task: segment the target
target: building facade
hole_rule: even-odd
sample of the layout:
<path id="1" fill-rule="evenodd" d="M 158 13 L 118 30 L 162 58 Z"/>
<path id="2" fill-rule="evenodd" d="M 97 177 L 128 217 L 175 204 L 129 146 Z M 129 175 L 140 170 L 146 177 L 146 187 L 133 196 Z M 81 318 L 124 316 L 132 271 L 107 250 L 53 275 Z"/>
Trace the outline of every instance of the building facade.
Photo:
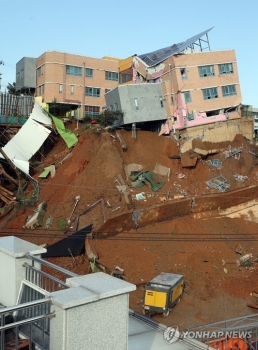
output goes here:
<path id="1" fill-rule="evenodd" d="M 162 99 L 167 114 L 167 118 L 171 118 L 175 129 L 181 129 L 188 127 L 205 124 L 224 121 L 230 119 L 240 118 L 240 111 L 239 107 L 242 99 L 238 73 L 236 56 L 234 50 L 210 51 L 206 51 L 202 49 L 202 40 L 210 49 L 207 33 L 212 29 L 209 29 L 181 43 L 146 54 L 130 57 L 120 62 L 119 79 L 120 84 L 135 84 L 135 93 L 131 90 L 131 98 L 130 102 L 133 109 L 135 108 L 134 103 L 135 98 L 141 98 L 137 94 L 137 85 L 142 83 L 146 91 L 150 88 L 146 83 L 156 83 L 161 85 L 163 93 Z M 116 93 L 112 91 L 106 95 L 107 108 L 109 108 L 110 101 L 116 103 L 111 95 Z M 127 104 L 121 105 L 122 110 L 125 106 L 125 113 L 132 113 Z M 149 93 L 147 103 L 151 103 L 155 96 Z M 206 35 L 206 40 L 200 39 Z"/>
<path id="2" fill-rule="evenodd" d="M 35 95 L 36 83 L 36 58 L 28 57 L 23 57 L 16 65 L 16 85 L 15 87 L 17 92 L 24 94 L 33 96 Z"/>
<path id="3" fill-rule="evenodd" d="M 55 103 L 70 105 L 70 110 L 80 110 L 80 118 L 87 114 L 94 116 L 100 113 L 105 105 L 105 93 L 118 85 L 118 74 L 119 60 L 114 58 L 105 57 L 101 59 L 76 55 L 62 52 L 50 51 L 43 54 L 37 58 L 36 80 L 36 96 L 42 96 L 42 101 L 48 104 Z"/>

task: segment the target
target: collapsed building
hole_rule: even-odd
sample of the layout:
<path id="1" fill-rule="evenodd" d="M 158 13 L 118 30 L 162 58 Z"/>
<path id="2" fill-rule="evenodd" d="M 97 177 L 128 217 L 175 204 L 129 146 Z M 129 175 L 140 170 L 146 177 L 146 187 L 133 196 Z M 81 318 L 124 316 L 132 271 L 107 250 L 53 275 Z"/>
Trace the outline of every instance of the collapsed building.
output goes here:
<path id="1" fill-rule="evenodd" d="M 230 132 L 221 133 L 221 128 L 219 133 L 223 135 L 224 140 L 232 140 L 232 135 L 240 131 L 247 137 L 251 139 L 253 134 L 253 119 L 241 121 L 241 92 L 238 74 L 236 56 L 234 50 L 211 51 L 208 35 L 212 28 L 205 31 L 177 44 L 148 53 L 130 57 L 120 62 L 120 80 L 122 84 L 105 94 L 106 107 L 111 110 L 122 110 L 125 114 L 117 122 L 117 126 L 143 123 L 151 129 L 155 128 L 162 133 L 169 134 L 171 130 L 175 133 L 185 136 L 193 135 L 197 137 L 203 136 L 205 125 L 211 128 L 215 126 L 229 128 Z"/>

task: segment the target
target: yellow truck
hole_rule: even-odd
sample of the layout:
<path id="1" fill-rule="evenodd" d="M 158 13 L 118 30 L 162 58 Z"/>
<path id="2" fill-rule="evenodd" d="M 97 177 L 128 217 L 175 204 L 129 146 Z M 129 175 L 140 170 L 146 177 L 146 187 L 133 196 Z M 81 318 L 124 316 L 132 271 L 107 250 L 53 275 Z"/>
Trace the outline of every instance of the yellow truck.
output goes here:
<path id="1" fill-rule="evenodd" d="M 152 279 L 149 283 L 146 284 L 144 292 L 143 305 L 143 313 L 152 315 L 158 313 L 162 313 L 164 317 L 168 316 L 169 312 L 171 311 L 175 304 L 179 303 L 183 294 L 185 286 L 185 281 L 183 275 L 168 273 L 161 273 L 161 274 Z"/>

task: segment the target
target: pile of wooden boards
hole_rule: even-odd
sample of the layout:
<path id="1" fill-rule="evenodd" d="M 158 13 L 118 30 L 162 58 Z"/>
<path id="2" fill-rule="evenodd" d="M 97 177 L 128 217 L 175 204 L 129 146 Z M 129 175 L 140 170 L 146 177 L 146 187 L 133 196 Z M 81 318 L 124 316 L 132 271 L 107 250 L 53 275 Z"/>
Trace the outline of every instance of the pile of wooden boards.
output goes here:
<path id="1" fill-rule="evenodd" d="M 0 198 L 5 204 L 10 205 L 15 203 L 16 199 L 16 197 L 14 197 L 14 193 L 1 186 L 0 187 Z"/>

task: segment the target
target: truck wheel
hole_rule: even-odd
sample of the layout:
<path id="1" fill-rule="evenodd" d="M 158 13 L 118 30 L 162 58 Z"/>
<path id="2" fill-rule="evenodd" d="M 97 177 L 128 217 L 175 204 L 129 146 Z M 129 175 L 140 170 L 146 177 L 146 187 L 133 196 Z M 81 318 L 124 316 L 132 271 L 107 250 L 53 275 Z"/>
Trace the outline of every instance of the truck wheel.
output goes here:
<path id="1" fill-rule="evenodd" d="M 167 317 L 169 314 L 169 310 L 166 311 L 168 312 L 163 313 L 163 317 Z"/>
<path id="2" fill-rule="evenodd" d="M 144 309 L 143 308 L 143 313 L 144 315 L 148 315 L 149 311 Z"/>

